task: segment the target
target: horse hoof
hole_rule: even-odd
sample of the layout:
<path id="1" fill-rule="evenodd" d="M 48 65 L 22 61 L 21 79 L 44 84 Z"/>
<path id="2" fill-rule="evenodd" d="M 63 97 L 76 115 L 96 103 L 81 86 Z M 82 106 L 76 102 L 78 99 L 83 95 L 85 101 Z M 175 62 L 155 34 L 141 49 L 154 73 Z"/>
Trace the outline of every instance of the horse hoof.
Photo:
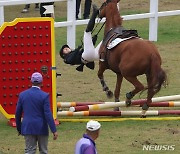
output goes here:
<path id="1" fill-rule="evenodd" d="M 126 107 L 129 107 L 131 104 L 131 100 L 126 100 Z"/>
<path id="2" fill-rule="evenodd" d="M 107 93 L 106 94 L 108 98 L 112 98 L 113 97 L 113 93 L 109 90 L 105 92 Z"/>
<path id="3" fill-rule="evenodd" d="M 146 115 L 141 115 L 141 118 L 146 118 Z"/>
<path id="4" fill-rule="evenodd" d="M 146 110 L 147 111 L 149 107 L 145 102 L 142 107 L 142 110 Z"/>

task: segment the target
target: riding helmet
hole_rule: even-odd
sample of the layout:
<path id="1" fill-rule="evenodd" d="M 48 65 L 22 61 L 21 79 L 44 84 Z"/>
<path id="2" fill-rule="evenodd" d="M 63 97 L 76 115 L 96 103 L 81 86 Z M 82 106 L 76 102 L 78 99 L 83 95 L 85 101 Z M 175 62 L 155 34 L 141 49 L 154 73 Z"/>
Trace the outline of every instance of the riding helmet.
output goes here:
<path id="1" fill-rule="evenodd" d="M 67 47 L 67 48 L 71 48 L 66 44 L 62 46 L 59 52 L 59 53 L 62 59 L 63 58 L 64 59 L 63 49 Z"/>

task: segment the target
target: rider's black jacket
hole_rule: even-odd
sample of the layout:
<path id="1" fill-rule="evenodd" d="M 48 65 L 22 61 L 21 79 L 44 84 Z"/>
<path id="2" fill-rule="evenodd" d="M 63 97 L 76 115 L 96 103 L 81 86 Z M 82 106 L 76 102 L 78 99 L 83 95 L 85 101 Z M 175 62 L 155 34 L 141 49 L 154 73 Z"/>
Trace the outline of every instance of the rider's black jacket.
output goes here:
<path id="1" fill-rule="evenodd" d="M 77 49 L 74 50 L 64 56 L 64 62 L 67 64 L 73 65 L 77 65 L 82 64 L 81 59 L 82 54 L 84 50 L 82 49 L 77 48 Z"/>

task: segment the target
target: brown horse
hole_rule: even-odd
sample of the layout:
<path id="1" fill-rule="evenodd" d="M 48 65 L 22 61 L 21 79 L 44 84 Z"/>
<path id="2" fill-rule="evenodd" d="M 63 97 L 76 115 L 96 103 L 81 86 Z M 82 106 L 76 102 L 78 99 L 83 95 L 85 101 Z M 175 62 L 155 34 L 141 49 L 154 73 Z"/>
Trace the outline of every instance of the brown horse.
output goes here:
<path id="1" fill-rule="evenodd" d="M 165 71 L 161 67 L 161 58 L 159 53 L 157 49 L 153 43 L 147 40 L 145 40 L 135 37 L 122 42 L 113 48 L 109 50 L 106 48 L 108 43 L 114 36 L 114 31 L 123 31 L 122 24 L 122 19 L 118 10 L 117 6 L 118 0 L 108 0 L 103 3 L 99 10 L 99 17 L 101 18 L 105 17 L 106 19 L 103 42 L 99 50 L 100 59 L 99 64 L 98 76 L 100 80 L 102 86 L 108 97 L 112 97 L 113 93 L 109 89 L 104 80 L 103 72 L 107 69 L 109 69 L 116 73 L 117 77 L 116 87 L 114 93 L 115 98 L 115 102 L 119 102 L 120 91 L 122 82 L 124 78 L 136 87 L 131 91 L 126 94 L 126 103 L 128 107 L 131 103 L 131 99 L 139 92 L 142 91 L 147 90 L 147 102 L 142 106 L 143 111 L 142 113 L 142 117 L 145 117 L 145 113 L 148 109 L 148 104 L 152 102 L 152 98 L 161 88 L 161 86 L 166 84 L 166 75 Z M 145 74 L 147 79 L 147 87 L 145 88 L 143 84 L 137 79 L 137 76 Z"/>

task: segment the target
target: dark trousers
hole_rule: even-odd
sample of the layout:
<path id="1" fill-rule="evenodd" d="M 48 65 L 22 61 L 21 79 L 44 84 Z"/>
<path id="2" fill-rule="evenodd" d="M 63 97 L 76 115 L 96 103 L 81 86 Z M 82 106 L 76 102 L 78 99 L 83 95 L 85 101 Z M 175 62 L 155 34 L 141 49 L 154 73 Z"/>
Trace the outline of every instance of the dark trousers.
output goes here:
<path id="1" fill-rule="evenodd" d="M 85 0 L 84 8 L 84 12 L 83 17 L 84 19 L 89 18 L 91 6 L 92 0 Z M 78 18 L 79 11 L 81 2 L 81 0 L 76 0 L 76 18 Z"/>
<path id="2" fill-rule="evenodd" d="M 25 7 L 27 9 L 31 8 L 30 7 L 30 4 L 26 4 Z M 35 3 L 35 7 L 39 7 L 39 3 Z"/>

